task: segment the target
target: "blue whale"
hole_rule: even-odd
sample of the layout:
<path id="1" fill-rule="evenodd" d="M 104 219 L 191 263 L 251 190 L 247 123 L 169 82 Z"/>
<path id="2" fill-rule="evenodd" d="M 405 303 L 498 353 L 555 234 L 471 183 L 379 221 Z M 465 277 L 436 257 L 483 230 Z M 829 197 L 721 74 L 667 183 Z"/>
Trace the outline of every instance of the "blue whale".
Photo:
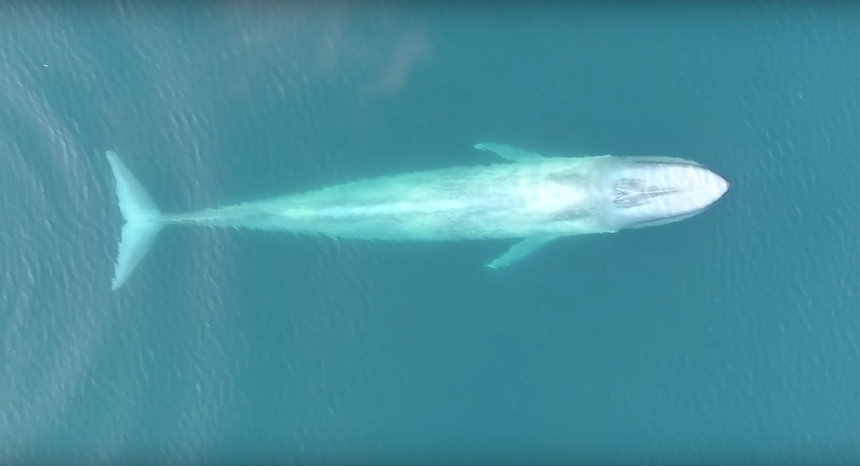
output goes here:
<path id="1" fill-rule="evenodd" d="M 581 157 L 551 157 L 500 144 L 482 143 L 474 147 L 500 156 L 497 164 L 413 172 L 349 182 L 306 192 L 182 214 L 162 213 L 139 182 L 113 151 L 106 152 L 113 173 L 120 210 L 124 219 L 112 287 L 114 291 L 123 285 L 144 257 L 161 229 L 169 225 L 192 225 L 262 229 L 345 238 L 399 241 L 439 241 L 491 239 L 520 239 L 509 250 L 485 266 L 492 268 L 507 267 L 533 254 L 550 242 L 566 236 L 613 232 L 680 221 L 702 212 L 723 197 L 731 185 L 721 176 L 703 165 L 682 158 L 649 156 L 621 157 L 608 155 Z"/>

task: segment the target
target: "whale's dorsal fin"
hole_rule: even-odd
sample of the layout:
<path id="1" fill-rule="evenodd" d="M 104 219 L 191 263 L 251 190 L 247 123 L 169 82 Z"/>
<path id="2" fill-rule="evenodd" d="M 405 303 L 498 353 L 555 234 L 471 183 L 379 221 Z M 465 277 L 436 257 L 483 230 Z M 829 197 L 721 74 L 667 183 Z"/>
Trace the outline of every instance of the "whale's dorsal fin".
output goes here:
<path id="1" fill-rule="evenodd" d="M 486 265 L 486 267 L 495 269 L 508 266 L 520 261 L 528 257 L 556 238 L 558 236 L 543 236 L 539 237 L 527 238 L 514 245 L 503 255 Z"/>
<path id="2" fill-rule="evenodd" d="M 544 157 L 539 154 L 525 150 L 501 144 L 489 143 L 479 143 L 474 146 L 474 148 L 481 150 L 493 152 L 507 160 L 518 162 L 543 159 Z"/>

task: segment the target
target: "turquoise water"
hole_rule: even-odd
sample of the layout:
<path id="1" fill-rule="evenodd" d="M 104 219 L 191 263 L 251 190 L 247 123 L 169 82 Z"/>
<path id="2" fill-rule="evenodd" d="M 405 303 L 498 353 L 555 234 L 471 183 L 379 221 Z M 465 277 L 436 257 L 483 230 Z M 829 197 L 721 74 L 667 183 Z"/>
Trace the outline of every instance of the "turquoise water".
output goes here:
<path id="1" fill-rule="evenodd" d="M 0 328 L 0 456 L 4 463 L 91 461 L 393 461 L 487 459 L 562 461 L 571 459 L 822 462 L 860 460 L 860 299 L 856 290 L 858 263 L 860 103 L 860 8 L 832 3 L 727 4 L 723 7 L 531 4 L 222 2 L 116 3 L 11 2 L 0 7 Z M 732 181 L 732 191 L 714 208 L 686 222 L 610 235 L 565 239 L 516 267 L 492 273 L 482 266 L 510 247 L 505 241 L 422 244 L 343 241 L 244 230 L 166 229 L 131 280 L 118 293 L 109 290 L 121 219 L 104 150 L 116 150 L 166 211 L 188 211 L 398 172 L 495 162 L 492 155 L 470 148 L 488 140 L 544 152 L 673 155 L 704 162 Z"/>

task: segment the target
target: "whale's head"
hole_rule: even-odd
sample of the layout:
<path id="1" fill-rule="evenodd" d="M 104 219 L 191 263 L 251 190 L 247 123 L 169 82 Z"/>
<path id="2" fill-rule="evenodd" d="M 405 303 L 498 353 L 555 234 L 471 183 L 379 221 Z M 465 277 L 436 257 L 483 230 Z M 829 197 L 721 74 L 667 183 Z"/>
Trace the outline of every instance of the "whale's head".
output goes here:
<path id="1" fill-rule="evenodd" d="M 619 161 L 619 165 L 608 178 L 607 192 L 611 199 L 612 216 L 618 229 L 647 227 L 680 221 L 700 213 L 721 199 L 730 188 L 730 183 L 714 171 L 700 164 L 684 159 L 665 157 L 627 157 Z"/>

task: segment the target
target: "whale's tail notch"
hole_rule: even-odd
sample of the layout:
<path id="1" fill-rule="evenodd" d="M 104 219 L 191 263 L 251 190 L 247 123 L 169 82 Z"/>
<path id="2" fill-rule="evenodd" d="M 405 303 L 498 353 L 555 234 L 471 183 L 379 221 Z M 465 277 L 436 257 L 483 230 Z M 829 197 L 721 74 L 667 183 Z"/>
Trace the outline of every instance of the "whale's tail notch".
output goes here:
<path id="1" fill-rule="evenodd" d="M 147 192 L 130 171 L 122 162 L 115 152 L 107 151 L 106 156 L 110 164 L 114 178 L 119 207 L 125 222 L 122 228 L 112 287 L 113 291 L 122 286 L 146 254 L 163 226 L 162 216 L 160 211 Z"/>

